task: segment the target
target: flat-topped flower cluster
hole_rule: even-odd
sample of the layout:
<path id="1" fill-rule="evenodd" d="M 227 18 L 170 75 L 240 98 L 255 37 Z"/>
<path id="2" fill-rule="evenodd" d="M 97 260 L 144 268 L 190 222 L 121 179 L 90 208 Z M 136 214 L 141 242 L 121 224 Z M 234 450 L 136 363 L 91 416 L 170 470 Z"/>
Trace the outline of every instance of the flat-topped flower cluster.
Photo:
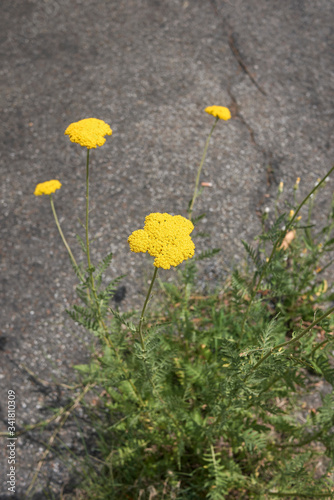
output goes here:
<path id="1" fill-rule="evenodd" d="M 62 184 L 57 180 L 54 179 L 52 180 L 37 184 L 36 189 L 35 187 L 34 195 L 38 196 L 43 195 L 49 195 L 53 193 L 57 190 L 60 189 Z"/>
<path id="2" fill-rule="evenodd" d="M 144 229 L 140 229 L 133 232 L 128 239 L 128 241 L 131 251 L 138 253 L 147 251 L 151 256 L 155 257 L 154 263 L 155 267 L 166 269 L 170 269 L 171 266 L 176 266 L 194 255 L 195 247 L 190 235 L 194 227 L 191 221 L 179 215 L 173 216 L 167 213 L 152 213 L 145 218 Z"/>
<path id="3" fill-rule="evenodd" d="M 102 146 L 106 140 L 104 136 L 107 135 L 112 135 L 112 131 L 109 125 L 102 120 L 94 118 L 87 118 L 73 123 L 69 125 L 65 131 L 65 135 L 68 135 L 71 141 L 85 147 L 88 149 L 96 148 L 98 146 Z"/>

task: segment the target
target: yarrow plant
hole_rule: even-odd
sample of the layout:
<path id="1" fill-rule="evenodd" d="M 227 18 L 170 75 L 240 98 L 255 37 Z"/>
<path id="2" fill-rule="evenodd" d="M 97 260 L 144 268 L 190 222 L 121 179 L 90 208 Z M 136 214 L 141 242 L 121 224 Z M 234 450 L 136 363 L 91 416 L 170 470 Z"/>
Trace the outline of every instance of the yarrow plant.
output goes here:
<path id="1" fill-rule="evenodd" d="M 243 241 L 247 256 L 243 270 L 235 269 L 224 284 L 217 283 L 217 292 L 203 295 L 196 290 L 196 260 L 212 255 L 209 250 L 197 255 L 191 235 L 200 218 L 193 215 L 200 177 L 212 133 L 219 120 L 227 121 L 232 117 L 229 108 L 211 105 L 204 110 L 215 119 L 206 142 L 197 173 L 193 194 L 188 206 L 188 218 L 166 213 L 151 213 L 145 219 L 144 227 L 133 231 L 128 240 L 130 251 L 150 254 L 154 270 L 141 313 L 115 311 L 110 304 L 121 277 L 114 278 L 106 286 L 102 282 L 112 258 L 110 253 L 98 264 L 92 264 L 89 233 L 89 150 L 105 144 L 105 136 L 112 133 L 110 126 L 101 120 L 90 118 L 72 124 L 64 131 L 71 141 L 87 148 L 86 175 L 86 208 L 85 241 L 77 237 L 88 262 L 77 264 L 62 232 L 51 195 L 62 186 L 57 179 L 36 185 L 35 195 L 49 195 L 55 220 L 79 281 L 77 289 L 80 305 L 76 304 L 68 312 L 74 321 L 90 331 L 98 339 L 90 363 L 75 366 L 80 382 L 81 392 L 71 404 L 49 419 L 26 430 L 60 419 L 59 427 L 53 432 L 43 459 L 69 416 L 80 404 L 97 437 L 96 446 L 85 444 L 86 456 L 82 462 L 77 456 L 75 477 L 80 479 L 72 498 L 89 499 L 137 499 L 220 500 L 334 498 L 334 426 L 333 308 L 334 292 L 323 274 L 333 263 L 334 237 L 334 197 L 326 225 L 320 229 L 312 225 L 312 209 L 317 191 L 323 187 L 334 167 L 318 182 L 304 199 L 298 200 L 301 178 L 297 178 L 293 191 L 294 199 L 282 201 L 284 186 L 282 180 L 278 186 L 274 218 L 267 211 L 261 216 L 262 230 L 255 247 Z M 180 283 L 161 282 L 160 301 L 149 314 L 147 308 L 158 270 L 167 272 L 172 266 L 179 269 Z M 321 404 L 308 407 L 304 400 L 320 383 L 324 389 Z M 40 461 L 28 492 L 32 492 L 41 465 Z M 85 399 L 87 392 L 94 392 L 94 405 Z M 304 208 L 308 207 L 307 222 L 303 226 Z"/>

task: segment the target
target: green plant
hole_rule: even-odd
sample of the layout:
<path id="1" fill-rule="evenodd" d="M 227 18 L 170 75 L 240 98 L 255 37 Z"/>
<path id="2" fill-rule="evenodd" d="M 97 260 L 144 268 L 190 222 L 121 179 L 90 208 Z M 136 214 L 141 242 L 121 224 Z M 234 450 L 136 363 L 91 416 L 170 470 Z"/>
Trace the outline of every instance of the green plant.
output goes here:
<path id="1" fill-rule="evenodd" d="M 303 399 L 320 380 L 325 380 L 329 387 L 334 385 L 333 349 L 333 306 L 323 309 L 325 304 L 333 304 L 334 294 L 321 274 L 331 265 L 331 253 L 334 247 L 334 202 L 325 227 L 318 231 L 310 224 L 315 192 L 322 187 L 334 167 L 317 184 L 303 201 L 297 202 L 297 184 L 293 206 L 288 213 L 280 211 L 279 199 L 275 205 L 276 217 L 271 223 L 263 218 L 263 229 L 255 247 L 243 241 L 247 257 L 247 270 L 235 269 L 223 285 L 217 284 L 216 292 L 203 297 L 196 290 L 196 259 L 188 260 L 179 271 L 179 282 L 174 284 L 159 282 L 165 298 L 149 313 L 147 306 L 159 267 L 175 266 L 192 257 L 190 231 L 201 219 L 192 217 L 208 141 L 197 174 L 194 192 L 188 211 L 190 221 L 182 218 L 170 229 L 173 217 L 165 214 L 152 214 L 146 224 L 152 223 L 155 230 L 148 235 L 144 230 L 136 231 L 128 240 L 133 251 L 147 251 L 157 259 L 166 251 L 161 260 L 156 260 L 153 278 L 140 315 L 115 311 L 110 306 L 110 300 L 120 277 L 104 288 L 102 277 L 112 258 L 110 253 L 97 266 L 91 263 L 89 238 L 89 150 L 100 143 L 82 141 L 81 127 L 76 129 L 75 142 L 87 147 L 86 204 L 86 241 L 80 240 L 88 265 L 77 264 L 61 232 L 80 283 L 77 289 L 81 304 L 73 306 L 69 313 L 72 318 L 98 338 L 98 345 L 90 363 L 76 366 L 84 392 L 93 388 L 100 403 L 96 406 L 85 404 L 85 410 L 97 435 L 98 451 L 93 457 L 87 449 L 86 459 L 77 466 L 82 478 L 80 498 L 101 499 L 207 499 L 333 498 L 334 426 L 334 399 L 332 390 L 322 396 L 322 405 L 317 408 L 304 408 L 302 421 L 299 414 Z M 188 228 L 187 243 L 182 239 L 170 250 L 181 225 Z M 298 215 L 307 204 L 309 208 L 307 224 L 303 226 Z M 209 139 L 220 117 L 217 110 L 209 110 L 216 118 Z M 185 244 L 185 253 L 176 257 L 175 249 Z M 209 257 L 214 251 L 206 250 L 199 258 Z M 59 230 L 51 193 L 48 193 Z M 321 459 L 321 473 L 317 468 Z"/>

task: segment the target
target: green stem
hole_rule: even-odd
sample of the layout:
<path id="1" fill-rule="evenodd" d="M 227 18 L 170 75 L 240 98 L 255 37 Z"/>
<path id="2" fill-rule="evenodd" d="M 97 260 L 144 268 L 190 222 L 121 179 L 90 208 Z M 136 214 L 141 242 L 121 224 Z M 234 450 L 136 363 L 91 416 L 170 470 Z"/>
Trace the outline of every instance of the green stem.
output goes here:
<path id="1" fill-rule="evenodd" d="M 334 311 L 334 306 L 333 306 L 321 316 L 317 319 L 297 336 L 290 340 L 277 345 L 275 347 L 271 348 L 269 352 L 255 364 L 248 374 L 244 379 L 244 383 L 248 379 L 251 374 L 275 351 L 282 348 L 295 343 L 299 341 L 303 337 L 315 326 L 328 316 Z"/>
<path id="2" fill-rule="evenodd" d="M 79 268 L 74 257 L 68 244 L 62 231 L 56 212 L 53 200 L 52 194 L 50 194 L 50 199 L 51 207 L 54 217 L 57 227 L 63 242 L 67 250 L 73 265 L 77 270 L 78 271 L 81 278 L 82 280 L 83 278 L 79 270 Z"/>
<path id="3" fill-rule="evenodd" d="M 326 493 L 317 493 L 319 494 L 314 493 L 310 494 L 302 493 L 297 491 L 293 492 L 294 491 L 288 492 L 290 491 L 282 492 L 269 492 L 271 491 L 267 492 L 267 495 L 276 496 L 286 498 L 293 498 L 291 497 L 298 498 L 325 498 L 328 500 L 330 499 L 331 494 L 330 492 Z"/>
<path id="4" fill-rule="evenodd" d="M 146 349 L 143 335 L 142 330 L 145 312 L 150 296 L 152 291 L 153 285 L 157 275 L 158 269 L 156 266 L 154 272 L 147 294 L 141 314 L 138 330 L 139 335 L 142 349 L 144 354 Z"/>
<path id="5" fill-rule="evenodd" d="M 275 243 L 273 247 L 272 251 L 268 260 L 264 266 L 261 273 L 257 284 L 250 298 L 246 312 L 245 312 L 242 325 L 240 338 L 237 345 L 239 347 L 244 335 L 245 327 L 246 322 L 248 318 L 249 311 L 264 276 L 272 260 L 276 250 L 279 245 L 283 241 L 284 237 L 295 220 L 299 212 L 303 206 L 308 200 L 311 196 L 320 186 L 332 172 L 334 169 L 334 165 L 317 185 L 316 185 L 304 199 L 298 207 L 295 213 Z"/>
<path id="6" fill-rule="evenodd" d="M 85 226 L 86 240 L 86 249 L 88 268 L 92 289 L 93 293 L 95 288 L 92 268 L 90 256 L 90 252 L 89 231 L 89 151 L 91 151 L 87 148 L 86 171 L 86 222 Z"/>
<path id="7" fill-rule="evenodd" d="M 202 157 L 201 162 L 198 169 L 195 185 L 193 196 L 188 210 L 189 218 L 190 220 L 192 214 L 194 203 L 198 195 L 198 188 L 201 171 L 203 166 L 207 151 L 210 139 L 214 129 L 219 119 L 217 116 L 216 119 L 212 127 L 206 142 Z"/>
<path id="8" fill-rule="evenodd" d="M 89 277 L 91 285 L 91 289 L 93 294 L 100 318 L 103 322 L 100 310 L 99 302 L 95 286 L 94 278 L 93 273 L 93 267 L 91 263 L 90 253 L 89 230 L 89 151 L 90 151 L 87 147 L 86 173 L 86 222 L 85 226 L 86 240 L 86 250 L 88 269 Z"/>

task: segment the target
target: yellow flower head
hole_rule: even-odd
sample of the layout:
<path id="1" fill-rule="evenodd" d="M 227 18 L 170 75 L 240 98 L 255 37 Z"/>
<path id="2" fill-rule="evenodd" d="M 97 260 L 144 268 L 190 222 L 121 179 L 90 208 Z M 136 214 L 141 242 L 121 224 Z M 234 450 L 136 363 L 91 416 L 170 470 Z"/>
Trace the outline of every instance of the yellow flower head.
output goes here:
<path id="1" fill-rule="evenodd" d="M 35 189 L 34 194 L 35 195 L 37 196 L 45 194 L 45 195 L 49 195 L 53 193 L 57 190 L 60 189 L 62 184 L 57 180 L 51 180 L 46 182 L 38 184 Z"/>
<path id="2" fill-rule="evenodd" d="M 219 118 L 220 119 L 225 120 L 225 121 L 230 119 L 231 118 L 231 114 L 229 109 L 225 107 L 219 106 L 214 105 L 214 106 L 207 107 L 205 110 L 207 113 Z"/>
<path id="3" fill-rule="evenodd" d="M 102 120 L 94 118 L 87 118 L 73 123 L 69 125 L 65 131 L 65 135 L 68 135 L 71 141 L 87 148 L 87 149 L 96 148 L 96 146 L 102 146 L 106 140 L 104 136 L 107 135 L 112 135 L 112 131 L 109 125 Z"/>
<path id="4" fill-rule="evenodd" d="M 195 247 L 190 235 L 194 227 L 191 221 L 179 215 L 173 216 L 166 213 L 152 213 L 145 218 L 145 222 L 144 229 L 136 230 L 129 236 L 128 241 L 131 251 L 138 253 L 147 251 L 151 256 L 155 257 L 154 263 L 155 267 L 166 269 L 170 269 L 171 266 L 176 266 L 194 255 Z"/>

